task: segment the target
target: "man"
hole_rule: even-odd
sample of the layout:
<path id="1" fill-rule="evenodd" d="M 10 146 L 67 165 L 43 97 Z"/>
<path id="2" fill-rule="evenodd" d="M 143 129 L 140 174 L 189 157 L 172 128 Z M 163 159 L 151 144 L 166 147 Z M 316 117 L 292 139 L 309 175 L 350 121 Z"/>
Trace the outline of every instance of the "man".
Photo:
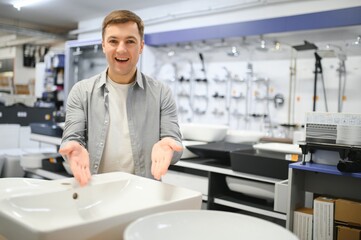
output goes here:
<path id="1" fill-rule="evenodd" d="M 137 69 L 136 65 L 144 46 L 144 23 L 136 14 L 126 10 L 117 10 L 112 12 L 104 18 L 102 28 L 102 47 L 108 63 L 108 67 L 104 72 L 85 80 L 80 81 L 73 86 L 67 100 L 65 128 L 63 134 L 62 142 L 59 152 L 69 163 L 74 176 L 81 185 L 86 185 L 90 180 L 92 174 L 116 171 L 122 171 L 159 180 L 168 170 L 169 165 L 178 161 L 182 153 L 181 136 L 178 123 L 176 106 L 169 87 L 143 74 Z"/>

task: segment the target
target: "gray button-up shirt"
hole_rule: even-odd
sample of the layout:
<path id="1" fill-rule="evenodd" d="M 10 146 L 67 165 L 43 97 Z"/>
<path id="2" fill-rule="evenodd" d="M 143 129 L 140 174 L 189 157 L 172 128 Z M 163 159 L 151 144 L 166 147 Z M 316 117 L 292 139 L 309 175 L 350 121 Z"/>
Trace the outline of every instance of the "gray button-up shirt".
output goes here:
<path id="1" fill-rule="evenodd" d="M 145 75 L 137 70 L 136 79 L 136 83 L 129 88 L 126 106 L 130 137 L 136 175 L 152 178 L 151 169 L 151 153 L 153 145 L 161 139 L 165 137 L 171 137 L 180 145 L 182 145 L 177 115 L 177 108 L 170 89 L 168 86 Z M 103 152 L 109 125 L 109 108 L 108 91 L 106 85 L 107 70 L 100 74 L 78 82 L 72 87 L 67 100 L 65 125 L 62 140 L 62 145 L 68 141 L 75 140 L 87 148 L 90 158 L 90 167 L 92 175 L 98 172 Z M 183 152 L 174 152 L 171 164 L 176 163 L 180 158 Z"/>

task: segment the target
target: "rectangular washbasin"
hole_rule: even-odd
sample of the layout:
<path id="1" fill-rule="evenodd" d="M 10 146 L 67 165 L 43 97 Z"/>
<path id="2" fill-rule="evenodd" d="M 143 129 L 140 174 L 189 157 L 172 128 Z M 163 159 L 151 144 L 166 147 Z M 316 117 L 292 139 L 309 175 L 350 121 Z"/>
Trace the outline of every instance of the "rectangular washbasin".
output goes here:
<path id="1" fill-rule="evenodd" d="M 201 193 L 133 175 L 124 173 L 108 173 L 93 176 L 90 185 L 80 188 L 73 178 L 51 181 L 35 179 L 12 179 L 10 184 L 6 184 L 7 179 L 0 179 L 0 237 L 12 239 L 122 239 L 123 231 L 128 224 L 138 218 L 153 213 L 172 210 L 193 209 L 200 209 L 202 200 Z"/>

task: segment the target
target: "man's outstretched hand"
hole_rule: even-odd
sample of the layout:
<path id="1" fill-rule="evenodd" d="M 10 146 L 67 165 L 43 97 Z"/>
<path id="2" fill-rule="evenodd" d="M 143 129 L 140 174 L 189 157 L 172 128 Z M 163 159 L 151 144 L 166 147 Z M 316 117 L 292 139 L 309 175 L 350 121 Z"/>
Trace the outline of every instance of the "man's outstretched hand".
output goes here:
<path id="1" fill-rule="evenodd" d="M 81 145 L 78 142 L 74 141 L 68 141 L 63 147 L 58 150 L 61 155 L 66 157 L 69 163 L 72 172 L 75 178 L 79 183 L 82 186 L 86 185 L 90 180 L 91 176 L 90 170 L 89 167 L 89 155 L 87 150 Z"/>
<path id="2" fill-rule="evenodd" d="M 152 161 L 151 172 L 155 179 L 160 180 L 163 175 L 165 175 L 171 162 L 173 155 L 174 151 L 178 151 L 178 152 L 183 150 L 183 147 L 177 144 L 177 143 L 174 139 L 167 137 L 159 141 L 153 146 L 152 151 L 151 157 Z"/>

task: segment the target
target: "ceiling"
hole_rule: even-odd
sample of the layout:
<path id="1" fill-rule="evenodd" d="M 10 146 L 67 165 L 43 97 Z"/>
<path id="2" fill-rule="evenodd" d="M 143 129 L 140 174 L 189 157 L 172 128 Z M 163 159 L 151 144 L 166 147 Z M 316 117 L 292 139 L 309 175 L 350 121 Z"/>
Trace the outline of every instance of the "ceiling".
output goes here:
<path id="1" fill-rule="evenodd" d="M 104 1 L 94 0 L 43 0 L 39 3 L 32 6 L 24 7 L 19 11 L 12 6 L 12 3 L 17 0 L 0 0 L 0 48 L 9 46 L 20 45 L 25 43 L 46 44 L 62 41 L 77 37 L 68 35 L 69 32 L 78 28 L 78 22 L 104 17 L 108 13 L 113 10 L 122 8 L 134 11 L 174 3 L 174 0 L 108 0 Z M 361 44 L 357 46 L 353 46 L 357 36 L 361 34 L 361 26 L 353 26 L 353 27 L 330 29 L 319 31 L 273 34 L 269 34 L 264 38 L 273 41 L 278 41 L 291 45 L 298 44 L 304 40 L 308 40 L 314 42 L 337 45 L 343 48 L 348 47 L 351 54 L 356 54 L 361 55 Z M 183 2 L 183 8 L 185 4 L 194 3 L 202 4 L 209 7 L 218 3 L 226 1 L 238 4 L 252 2 L 249 0 L 192 0 L 178 0 L 177 3 Z M 285 2 L 293 0 L 263 0 L 259 1 L 253 1 L 262 4 L 267 4 Z"/>
<path id="2" fill-rule="evenodd" d="M 36 40 L 39 42 L 37 38 L 41 38 L 44 44 L 47 40 L 51 42 L 57 39 L 61 40 L 69 38 L 68 33 L 69 31 L 77 29 L 77 23 L 81 21 L 104 17 L 106 14 L 115 9 L 125 8 L 133 11 L 137 9 L 152 7 L 173 2 L 170 0 L 153 0 L 149 1 L 137 0 L 108 0 L 104 1 L 94 0 L 44 0 L 37 4 L 21 8 L 19 11 L 11 5 L 17 0 L 0 0 L 0 47 L 2 47 L 1 42 L 6 42 L 10 45 L 22 44 L 22 42 L 31 42 Z"/>

